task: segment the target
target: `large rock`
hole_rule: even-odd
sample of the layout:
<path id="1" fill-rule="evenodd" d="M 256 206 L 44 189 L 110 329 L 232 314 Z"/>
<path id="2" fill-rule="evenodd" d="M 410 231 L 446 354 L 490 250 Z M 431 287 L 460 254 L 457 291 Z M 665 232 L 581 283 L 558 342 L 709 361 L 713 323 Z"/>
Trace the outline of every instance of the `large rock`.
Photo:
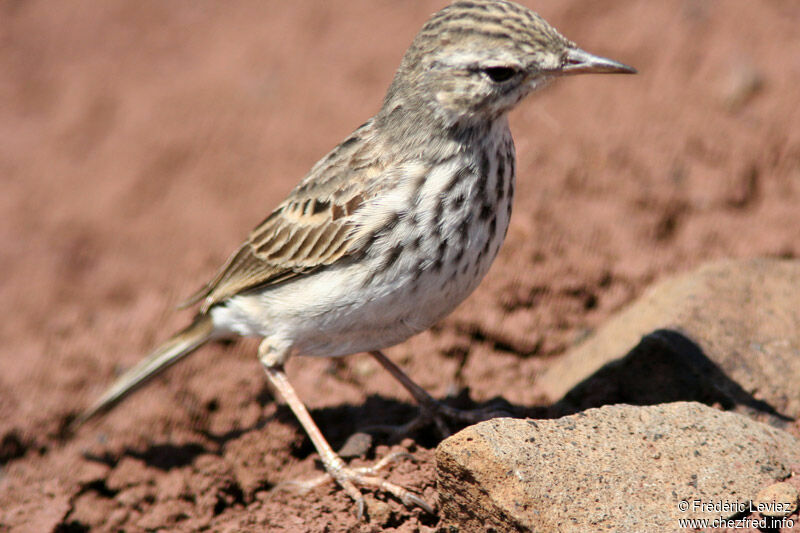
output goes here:
<path id="1" fill-rule="evenodd" d="M 800 442 L 790 434 L 734 413 L 719 411 L 701 404 L 684 402 L 647 407 L 609 406 L 554 420 L 495 419 L 472 426 L 443 441 L 436 450 L 437 471 L 441 509 L 445 524 L 463 531 L 483 531 L 490 526 L 502 531 L 664 531 L 679 530 L 679 519 L 731 517 L 758 495 L 760 487 L 790 475 L 791 465 L 800 463 Z M 716 510 L 702 507 L 702 503 L 728 502 L 729 508 Z"/>
<path id="2" fill-rule="evenodd" d="M 656 404 L 670 401 L 691 400 L 714 403 L 749 414 L 761 412 L 777 424 L 800 415 L 800 388 L 797 384 L 800 373 L 800 262 L 762 259 L 713 263 L 688 274 L 659 283 L 628 308 L 609 321 L 593 336 L 557 362 L 541 375 L 537 383 L 554 401 L 559 399 L 564 413 L 610 403 Z"/>

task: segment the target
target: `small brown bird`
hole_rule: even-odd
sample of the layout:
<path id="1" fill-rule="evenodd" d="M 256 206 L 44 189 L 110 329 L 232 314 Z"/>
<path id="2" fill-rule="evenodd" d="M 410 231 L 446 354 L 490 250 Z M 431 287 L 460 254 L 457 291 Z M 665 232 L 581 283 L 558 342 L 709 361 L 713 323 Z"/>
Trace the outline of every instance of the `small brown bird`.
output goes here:
<path id="1" fill-rule="evenodd" d="M 322 158 L 288 196 L 251 234 L 214 277 L 186 303 L 200 305 L 195 321 L 118 379 L 104 395 L 78 419 L 79 423 L 106 409 L 158 373 L 212 339 L 238 335 L 264 338 L 257 353 L 269 380 L 292 409 L 318 451 L 327 472 L 357 503 L 359 516 L 364 512 L 364 499 L 358 486 L 388 491 L 406 504 L 431 509 L 419 496 L 374 474 L 389 461 L 385 459 L 372 468 L 348 468 L 326 441 L 286 377 L 284 366 L 291 355 L 338 356 L 367 351 L 407 387 L 424 409 L 458 417 L 455 411 L 436 402 L 379 351 L 426 329 L 447 315 L 476 288 L 498 253 L 508 227 L 514 189 L 515 152 L 506 114 L 530 92 L 555 78 L 580 73 L 635 73 L 632 67 L 587 53 L 565 38 L 532 10 L 504 0 L 458 1 L 435 14 L 425 23 L 406 53 L 378 113 Z"/>

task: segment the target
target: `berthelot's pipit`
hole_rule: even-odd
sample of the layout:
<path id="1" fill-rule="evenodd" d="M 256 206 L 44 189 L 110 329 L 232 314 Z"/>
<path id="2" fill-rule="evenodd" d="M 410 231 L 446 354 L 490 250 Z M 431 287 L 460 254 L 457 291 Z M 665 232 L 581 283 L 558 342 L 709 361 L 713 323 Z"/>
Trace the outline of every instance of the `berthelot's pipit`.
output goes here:
<path id="1" fill-rule="evenodd" d="M 387 491 L 407 504 L 431 509 L 418 495 L 375 476 L 386 460 L 371 468 L 349 468 L 328 444 L 287 378 L 283 367 L 292 354 L 333 357 L 368 351 L 403 384 L 425 410 L 454 412 L 437 403 L 379 351 L 424 330 L 448 314 L 475 289 L 496 257 L 508 227 L 514 188 L 515 152 L 506 114 L 527 95 L 553 78 L 580 73 L 634 73 L 631 67 L 584 52 L 529 9 L 503 0 L 458 1 L 433 15 L 418 33 L 405 55 L 377 114 L 320 160 L 290 194 L 249 236 L 211 281 L 188 300 L 187 305 L 200 303 L 194 321 L 121 377 L 79 419 L 79 423 L 108 408 L 144 382 L 210 340 L 237 335 L 262 337 L 258 355 L 269 379 L 302 424 L 318 452 L 328 474 L 357 502 L 360 515 L 365 502 L 358 486 Z"/>

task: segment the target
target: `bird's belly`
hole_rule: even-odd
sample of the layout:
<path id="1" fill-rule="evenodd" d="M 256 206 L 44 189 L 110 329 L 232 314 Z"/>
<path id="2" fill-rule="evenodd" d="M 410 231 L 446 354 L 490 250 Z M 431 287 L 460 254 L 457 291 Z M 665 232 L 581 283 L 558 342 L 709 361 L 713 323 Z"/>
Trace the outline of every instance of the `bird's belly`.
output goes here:
<path id="1" fill-rule="evenodd" d="M 401 342 L 433 325 L 454 310 L 478 285 L 491 266 L 505 235 L 506 224 L 496 224 L 491 235 L 488 224 L 470 229 L 470 246 L 462 249 L 458 240 L 443 247 L 435 246 L 426 253 L 407 251 L 408 257 L 398 259 L 396 267 L 375 276 L 380 264 L 354 266 L 346 270 L 339 279 L 331 279 L 330 283 L 340 285 L 336 288 L 332 286 L 328 301 L 338 300 L 339 306 L 325 306 L 313 320 L 306 320 L 303 334 L 296 337 L 294 344 L 299 354 L 331 356 L 385 348 Z"/>

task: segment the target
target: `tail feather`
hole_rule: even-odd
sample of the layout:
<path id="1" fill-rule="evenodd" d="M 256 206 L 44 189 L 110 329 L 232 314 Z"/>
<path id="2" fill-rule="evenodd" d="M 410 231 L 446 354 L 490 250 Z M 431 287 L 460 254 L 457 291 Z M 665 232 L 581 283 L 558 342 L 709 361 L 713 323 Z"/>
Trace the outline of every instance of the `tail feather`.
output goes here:
<path id="1" fill-rule="evenodd" d="M 214 333 L 214 326 L 211 317 L 206 314 L 200 314 L 195 319 L 193 323 L 175 335 L 156 349 L 148 356 L 118 378 L 95 403 L 80 415 L 73 424 L 74 429 L 91 418 L 108 410 L 159 373 L 177 362 L 211 339 Z"/>

